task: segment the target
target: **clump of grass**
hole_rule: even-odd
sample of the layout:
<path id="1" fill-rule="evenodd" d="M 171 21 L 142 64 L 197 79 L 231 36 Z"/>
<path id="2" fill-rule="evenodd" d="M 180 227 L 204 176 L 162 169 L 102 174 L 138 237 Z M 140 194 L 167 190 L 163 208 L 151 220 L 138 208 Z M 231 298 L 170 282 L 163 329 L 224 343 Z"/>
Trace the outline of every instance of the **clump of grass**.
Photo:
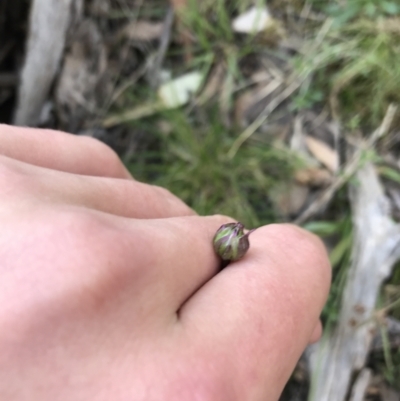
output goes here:
<path id="1" fill-rule="evenodd" d="M 373 20 L 379 17 L 392 16 L 400 13 L 400 6 L 396 1 L 388 0 L 350 0 L 345 3 L 332 2 L 325 8 L 335 19 L 337 24 L 341 25 L 346 23 L 359 16 Z"/>
<path id="2" fill-rule="evenodd" d="M 281 149 L 268 142 L 250 142 L 241 148 L 234 158 L 230 159 L 227 154 L 237 134 L 234 129 L 227 129 L 221 122 L 219 109 L 208 109 L 201 117 L 178 110 L 163 112 L 162 118 L 169 126 L 170 133 L 166 135 L 158 134 L 157 149 L 143 149 L 128 166 L 134 175 L 140 179 L 168 188 L 201 214 L 223 213 L 234 217 L 249 227 L 254 227 L 274 221 L 276 217 L 268 200 L 268 192 L 278 182 L 288 178 L 296 160 L 287 150 Z"/>
<path id="3" fill-rule="evenodd" d="M 309 91 L 313 94 L 318 93 L 318 97 L 309 95 L 307 99 L 316 99 L 316 103 L 321 100 L 320 92 L 325 94 L 324 101 L 329 100 L 332 112 L 346 123 L 357 121 L 361 128 L 369 128 L 378 126 L 389 103 L 400 103 L 400 72 L 398 66 L 400 62 L 400 18 L 380 18 L 372 20 L 360 17 L 344 25 L 335 24 L 335 20 L 328 20 L 325 24 L 322 35 L 318 42 L 312 41 L 306 53 L 306 57 L 297 60 L 297 67 L 300 74 L 304 77 L 308 77 L 307 85 L 302 88 L 303 95 Z"/>
<path id="4" fill-rule="evenodd" d="M 241 63 L 246 56 L 257 51 L 251 35 L 235 35 L 231 26 L 233 17 L 252 5 L 251 1 L 206 0 L 202 2 L 188 0 L 185 6 L 177 10 L 177 22 L 170 47 L 164 61 L 164 68 L 170 70 L 174 77 L 191 70 L 200 71 L 205 77 L 212 66 L 221 65 L 225 72 L 218 93 L 202 107 L 191 106 L 177 110 L 167 110 L 153 106 L 157 103 L 156 94 L 143 82 L 138 82 L 132 90 L 128 90 L 118 104 L 120 108 L 139 110 L 132 125 L 133 130 L 146 132 L 146 138 L 132 160 L 125 161 L 133 174 L 139 179 L 168 188 L 201 214 L 221 213 L 233 216 L 248 227 L 254 227 L 277 220 L 276 215 L 268 199 L 268 192 L 276 183 L 290 177 L 293 166 L 298 163 L 296 157 L 283 147 L 274 146 L 268 140 L 262 141 L 255 137 L 241 148 L 234 157 L 229 157 L 228 152 L 241 130 L 229 126 L 232 119 L 235 91 L 244 79 L 241 70 Z M 169 127 L 164 135 L 159 128 L 160 122 Z M 215 105 L 215 97 L 219 103 Z"/>
<path id="5" fill-rule="evenodd" d="M 231 44 L 236 45 L 238 42 L 232 29 L 231 25 L 233 17 L 238 13 L 243 11 L 253 3 L 249 0 L 236 0 L 232 1 L 222 0 L 206 0 L 202 1 L 188 0 L 186 7 L 183 8 L 180 14 L 183 23 L 204 50 L 210 50 L 222 45 Z"/>
<path id="6" fill-rule="evenodd" d="M 304 81 L 295 102 L 295 108 L 308 108 L 318 104 L 323 106 L 328 102 L 332 113 L 350 132 L 360 128 L 363 132 L 371 132 L 380 124 L 389 103 L 400 103 L 400 19 L 397 15 L 400 13 L 400 6 L 395 2 L 388 0 L 379 2 L 371 0 L 349 0 L 340 4 L 336 2 L 319 2 L 321 10 L 327 11 L 331 18 L 326 20 L 318 32 L 308 44 L 303 55 L 296 60 L 295 67 Z M 333 270 L 333 282 L 328 301 L 323 312 L 323 319 L 328 328 L 337 320 L 342 295 L 351 256 L 352 242 L 352 230 L 350 216 L 341 221 L 309 224 L 309 228 L 321 236 L 335 236 L 339 239 L 330 254 Z M 391 348 L 387 341 L 382 355 L 374 357 L 376 365 L 390 384 L 400 383 L 400 352 Z M 395 305 L 390 312 L 393 317 L 400 316 L 400 303 Z M 396 269 L 390 281 L 391 285 L 398 285 L 398 277 Z M 392 180 L 394 174 L 390 171 Z"/>
<path id="7" fill-rule="evenodd" d="M 386 326 L 382 323 L 380 330 L 383 342 L 383 352 L 378 353 L 377 358 L 377 364 L 387 381 L 392 385 L 400 389 L 400 348 L 395 346 L 391 343 L 388 331 Z M 391 277 L 387 284 L 384 287 L 381 294 L 379 305 L 379 316 L 389 316 L 398 320 L 400 319 L 400 263 L 397 263 L 393 270 Z"/>

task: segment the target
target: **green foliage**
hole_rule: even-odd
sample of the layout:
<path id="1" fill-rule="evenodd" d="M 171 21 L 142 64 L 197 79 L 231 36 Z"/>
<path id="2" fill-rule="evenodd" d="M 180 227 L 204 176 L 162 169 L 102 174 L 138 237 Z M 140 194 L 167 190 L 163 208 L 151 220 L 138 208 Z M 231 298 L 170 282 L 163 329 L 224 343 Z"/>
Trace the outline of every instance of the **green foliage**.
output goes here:
<path id="1" fill-rule="evenodd" d="M 385 166 L 381 166 L 380 168 L 379 166 L 379 172 L 381 175 L 382 176 L 389 180 L 399 183 L 400 183 L 400 173 L 396 170 L 390 167 Z"/>
<path id="2" fill-rule="evenodd" d="M 219 47 L 223 47 L 228 44 L 237 45 L 237 38 L 235 38 L 231 23 L 233 16 L 250 4 L 248 0 L 244 1 L 208 0 L 200 1 L 192 0 L 188 0 L 187 6 L 180 14 L 184 25 L 189 30 L 200 46 L 202 51 L 209 51 L 214 50 Z"/>
<path id="3" fill-rule="evenodd" d="M 268 192 L 276 183 L 290 177 L 293 165 L 298 161 L 287 149 L 279 148 L 266 141 L 257 140 L 256 135 L 243 146 L 233 158 L 228 157 L 228 151 L 241 132 L 234 127 L 227 129 L 223 117 L 232 113 L 235 88 L 240 87 L 243 80 L 239 66 L 244 57 L 257 49 L 251 36 L 235 35 L 231 28 L 232 18 L 249 7 L 250 1 L 205 0 L 201 2 L 188 0 L 186 8 L 178 11 L 180 23 L 176 26 L 178 36 L 190 35 L 193 39 L 189 45 L 190 58 L 185 57 L 185 46 L 171 45 L 164 64 L 173 67 L 174 76 L 193 69 L 207 73 L 212 65 L 224 65 L 225 73 L 218 106 L 210 104 L 199 107 L 193 105 L 181 110 L 163 110 L 149 107 L 132 123 L 134 128 L 147 133 L 145 146 L 135 155 L 134 160 L 125 161 L 135 177 L 144 181 L 166 187 L 186 202 L 200 214 L 223 213 L 234 217 L 249 227 L 254 227 L 277 220 L 268 199 Z M 155 101 L 153 91 L 149 91 L 147 86 L 137 83 L 133 91 L 127 91 L 124 97 L 125 103 L 122 107 L 137 109 L 139 105 L 152 105 Z M 169 127 L 166 134 L 159 133 L 159 122 Z"/>
<path id="4" fill-rule="evenodd" d="M 315 88 L 305 90 L 301 90 L 293 99 L 292 108 L 294 110 L 299 110 L 311 108 L 316 104 L 320 102 L 324 99 L 324 93 L 322 90 Z"/>
<path id="5" fill-rule="evenodd" d="M 310 93 L 303 94 L 304 99 L 315 99 L 314 93 L 318 93 L 318 100 L 322 97 L 329 99 L 334 112 L 340 115 L 346 125 L 359 124 L 361 128 L 371 129 L 379 124 L 390 102 L 400 103 L 400 71 L 398 67 L 400 63 L 400 19 L 396 18 L 369 20 L 358 15 L 353 21 L 343 25 L 337 25 L 333 22 L 326 21 L 323 30 L 322 39 L 310 41 L 306 51 L 306 56 L 296 59 L 295 66 L 307 85 L 305 91 Z"/>
<path id="6" fill-rule="evenodd" d="M 392 274 L 392 284 L 397 285 L 400 287 L 400 263 L 398 263 L 395 267 Z M 400 316 L 399 314 L 399 318 L 400 320 Z"/>
<path id="7" fill-rule="evenodd" d="M 387 327 L 384 323 L 379 326 L 383 344 L 383 352 L 376 355 L 377 365 L 385 378 L 391 385 L 400 389 L 400 349 L 394 347 L 390 340 Z M 398 262 L 393 269 L 392 275 L 388 283 L 383 287 L 378 304 L 379 315 L 388 315 L 396 319 L 400 319 L 400 263 Z"/>
<path id="8" fill-rule="evenodd" d="M 396 369 L 394 364 L 392 352 L 386 327 L 381 324 L 380 330 L 383 342 L 383 353 L 385 365 L 382 368 L 382 370 L 386 379 L 389 383 L 394 384 L 395 382 Z"/>
<path id="9" fill-rule="evenodd" d="M 396 1 L 386 0 L 347 0 L 349 1 L 339 3 L 339 2 L 332 3 L 327 6 L 326 10 L 335 20 L 338 25 L 342 25 L 356 18 L 362 16 L 370 19 L 374 19 L 385 16 L 392 16 L 400 14 L 400 6 Z"/>
<path id="10" fill-rule="evenodd" d="M 393 379 L 392 384 L 394 386 L 399 390 L 400 390 L 400 348 L 396 348 L 398 349 L 393 350 L 391 354 L 392 361 L 393 365 L 392 375 Z"/>
<path id="11" fill-rule="evenodd" d="M 344 286 L 350 261 L 352 246 L 352 224 L 350 216 L 348 216 L 336 222 L 324 221 L 312 222 L 305 225 L 304 228 L 318 235 L 323 238 L 327 238 L 334 241 L 335 245 L 331 250 L 329 255 L 333 271 L 333 277 L 331 289 L 327 302 L 322 313 L 322 318 L 328 327 L 337 321 Z"/>
<path id="12" fill-rule="evenodd" d="M 141 151 L 128 166 L 132 173 L 139 179 L 166 187 L 190 205 L 200 214 L 211 214 L 220 213 L 233 216 L 250 228 L 273 221 L 275 217 L 267 197 L 268 192 L 273 185 L 289 176 L 295 158 L 287 151 L 277 148 L 266 142 L 250 142 L 241 148 L 232 160 L 226 156 L 235 138 L 235 130 L 227 130 L 221 122 L 218 108 L 207 110 L 207 116 L 187 116 L 184 111 L 175 110 L 163 113 L 163 119 L 170 124 L 170 134 L 158 137 L 159 149 L 154 153 L 148 150 Z"/>

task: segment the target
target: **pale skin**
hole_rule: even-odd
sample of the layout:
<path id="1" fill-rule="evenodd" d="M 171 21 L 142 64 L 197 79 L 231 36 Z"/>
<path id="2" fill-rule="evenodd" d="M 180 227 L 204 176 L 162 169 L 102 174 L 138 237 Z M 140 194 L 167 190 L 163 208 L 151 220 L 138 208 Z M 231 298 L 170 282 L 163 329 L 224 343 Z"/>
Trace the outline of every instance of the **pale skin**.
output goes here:
<path id="1" fill-rule="evenodd" d="M 166 190 L 134 181 L 113 151 L 94 139 L 50 131 L 0 126 L 0 400 L 87 401 L 162 401 L 276 401 L 306 345 L 321 336 L 319 316 L 328 294 L 331 272 L 325 249 L 318 238 L 297 227 L 289 225 L 271 225 L 259 228 L 250 237 L 250 249 L 244 258 L 219 272 L 220 262 L 213 251 L 212 238 L 218 227 L 234 219 L 222 216 L 199 217 L 181 201 Z"/>

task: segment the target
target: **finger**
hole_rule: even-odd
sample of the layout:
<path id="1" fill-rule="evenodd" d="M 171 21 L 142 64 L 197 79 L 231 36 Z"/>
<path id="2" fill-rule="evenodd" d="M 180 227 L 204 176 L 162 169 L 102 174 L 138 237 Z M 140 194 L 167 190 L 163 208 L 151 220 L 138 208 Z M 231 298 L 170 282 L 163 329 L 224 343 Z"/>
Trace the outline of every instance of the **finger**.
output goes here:
<path id="1" fill-rule="evenodd" d="M 0 155 L 0 163 L 8 168 L 7 174 L 2 174 L 9 183 L 0 188 L 3 200 L 7 197 L 15 204 L 22 202 L 26 203 L 26 191 L 30 191 L 35 200 L 45 203 L 74 205 L 81 206 L 124 217 L 147 219 L 191 215 L 196 214 L 186 204 L 167 190 L 163 188 L 142 183 L 133 180 L 129 180 L 104 177 L 85 176 L 29 165 Z M 15 174 L 15 178 L 10 177 Z"/>
<path id="2" fill-rule="evenodd" d="M 250 250 L 242 260 L 232 264 L 205 284 L 183 307 L 180 314 L 182 324 L 186 331 L 201 349 L 218 350 L 218 359 L 213 369 L 228 369 L 234 383 L 238 383 L 236 389 L 239 393 L 243 387 L 250 393 L 242 394 L 242 399 L 257 399 L 274 400 L 278 398 L 296 363 L 311 337 L 328 294 L 330 279 L 330 269 L 327 256 L 322 244 L 316 237 L 296 227 L 288 225 L 271 225 L 257 230 L 250 236 Z"/>
<path id="3" fill-rule="evenodd" d="M 163 314 L 167 313 L 175 320 L 176 312 L 181 308 L 182 304 L 219 271 L 221 266 L 221 260 L 214 252 L 212 244 L 213 237 L 220 226 L 233 221 L 230 217 L 217 215 L 206 217 L 194 216 L 155 220 L 147 220 L 144 228 L 140 235 L 143 238 L 147 238 L 147 253 L 150 258 L 148 272 L 152 277 L 148 289 L 158 301 Z M 137 224 L 131 227 L 136 233 L 138 228 Z"/>
<path id="4" fill-rule="evenodd" d="M 321 336 L 322 338 L 323 329 L 321 321 L 318 321 L 317 325 L 314 329 L 312 333 L 311 337 L 309 341 L 310 344 L 314 343 L 320 340 Z"/>
<path id="5" fill-rule="evenodd" d="M 224 216 L 201 217 L 197 216 L 143 220 L 116 218 L 106 214 L 73 209 L 68 207 L 61 207 L 52 209 L 52 218 L 35 230 L 39 232 L 43 229 L 48 230 L 46 226 L 50 226 L 53 243 L 45 249 L 50 251 L 58 248 L 60 243 L 71 249 L 71 240 L 77 250 L 72 257 L 76 261 L 75 253 L 79 255 L 82 251 L 85 256 L 83 260 L 94 260 L 94 268 L 88 266 L 84 268 L 76 263 L 69 268 L 73 271 L 84 269 L 78 276 L 82 280 L 85 275 L 94 273 L 96 277 L 103 272 L 105 280 L 109 282 L 111 291 L 115 291 L 116 285 L 120 295 L 126 299 L 121 292 L 123 287 L 127 292 L 127 297 L 135 310 L 140 312 L 141 316 L 146 316 L 145 320 L 170 325 L 176 322 L 177 312 L 185 301 L 220 270 L 220 260 L 214 253 L 211 241 L 216 230 L 222 225 L 233 220 Z M 31 215 L 38 216 L 49 212 L 41 204 Z M 58 260 L 67 265 L 72 253 L 68 252 Z M 102 284 L 101 289 L 104 297 L 108 290 Z M 93 282 L 99 283 L 104 281 L 100 277 Z M 43 238 L 48 241 L 52 241 L 48 236 Z M 40 238 L 36 232 L 35 239 Z M 103 267 L 99 268 L 96 263 Z"/>
<path id="6" fill-rule="evenodd" d="M 121 178 L 131 178 L 130 174 L 124 166 L 114 151 L 103 143 L 91 137 L 81 136 L 74 135 L 52 130 L 39 129 L 16 127 L 0 124 L 0 154 L 29 164 L 72 173 L 77 174 Z"/>

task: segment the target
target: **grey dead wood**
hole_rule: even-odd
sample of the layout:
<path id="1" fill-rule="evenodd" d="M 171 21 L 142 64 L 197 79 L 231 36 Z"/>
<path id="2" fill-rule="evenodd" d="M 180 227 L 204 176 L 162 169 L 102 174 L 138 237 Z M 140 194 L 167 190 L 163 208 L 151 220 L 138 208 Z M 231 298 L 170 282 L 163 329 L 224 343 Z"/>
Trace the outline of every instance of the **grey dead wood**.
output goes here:
<path id="1" fill-rule="evenodd" d="M 397 112 L 397 106 L 390 104 L 387 110 L 384 118 L 379 128 L 375 130 L 367 141 L 365 147 L 361 147 L 355 151 L 352 157 L 343 169 L 343 170 L 329 186 L 321 193 L 316 200 L 312 203 L 297 217 L 293 223 L 298 224 L 302 224 L 308 220 L 316 214 L 322 209 L 327 206 L 335 194 L 354 174 L 358 169 L 361 163 L 361 161 L 365 148 L 369 149 L 374 147 L 375 143 L 388 132 Z M 340 134 L 339 132 L 335 133 L 335 137 L 339 138 Z M 338 124 L 333 130 L 339 130 Z"/>
<path id="2" fill-rule="evenodd" d="M 109 98 L 111 92 L 107 77 L 107 55 L 102 35 L 95 22 L 88 18 L 84 18 L 80 23 L 76 24 L 76 28 L 69 41 L 69 48 L 64 57 L 63 65 L 58 76 L 54 91 L 54 99 L 59 120 L 63 129 L 74 133 L 79 132 L 93 121 L 103 105 L 104 100 Z"/>
<path id="3" fill-rule="evenodd" d="M 38 123 L 41 110 L 46 99 L 60 64 L 69 28 L 74 19 L 78 19 L 82 11 L 83 0 L 34 0 L 31 6 L 28 36 L 26 47 L 26 54 L 19 85 L 17 105 L 13 121 L 14 125 L 34 126 Z"/>
<path id="4" fill-rule="evenodd" d="M 317 401 L 345 401 L 353 374 L 363 369 L 376 329 L 377 321 L 374 317 L 375 306 L 382 282 L 388 277 L 394 264 L 400 257 L 400 226 L 391 220 L 389 202 L 385 195 L 373 165 L 368 163 L 355 174 L 356 181 L 350 187 L 350 196 L 352 208 L 354 233 L 352 260 L 342 298 L 342 308 L 340 312 L 337 327 L 317 344 L 308 350 L 310 359 L 312 378 L 309 400 Z"/>
<path id="5" fill-rule="evenodd" d="M 361 371 L 356 380 L 353 386 L 349 401 L 364 401 L 367 389 L 371 380 L 372 375 L 372 371 L 370 369 L 366 368 Z"/>

